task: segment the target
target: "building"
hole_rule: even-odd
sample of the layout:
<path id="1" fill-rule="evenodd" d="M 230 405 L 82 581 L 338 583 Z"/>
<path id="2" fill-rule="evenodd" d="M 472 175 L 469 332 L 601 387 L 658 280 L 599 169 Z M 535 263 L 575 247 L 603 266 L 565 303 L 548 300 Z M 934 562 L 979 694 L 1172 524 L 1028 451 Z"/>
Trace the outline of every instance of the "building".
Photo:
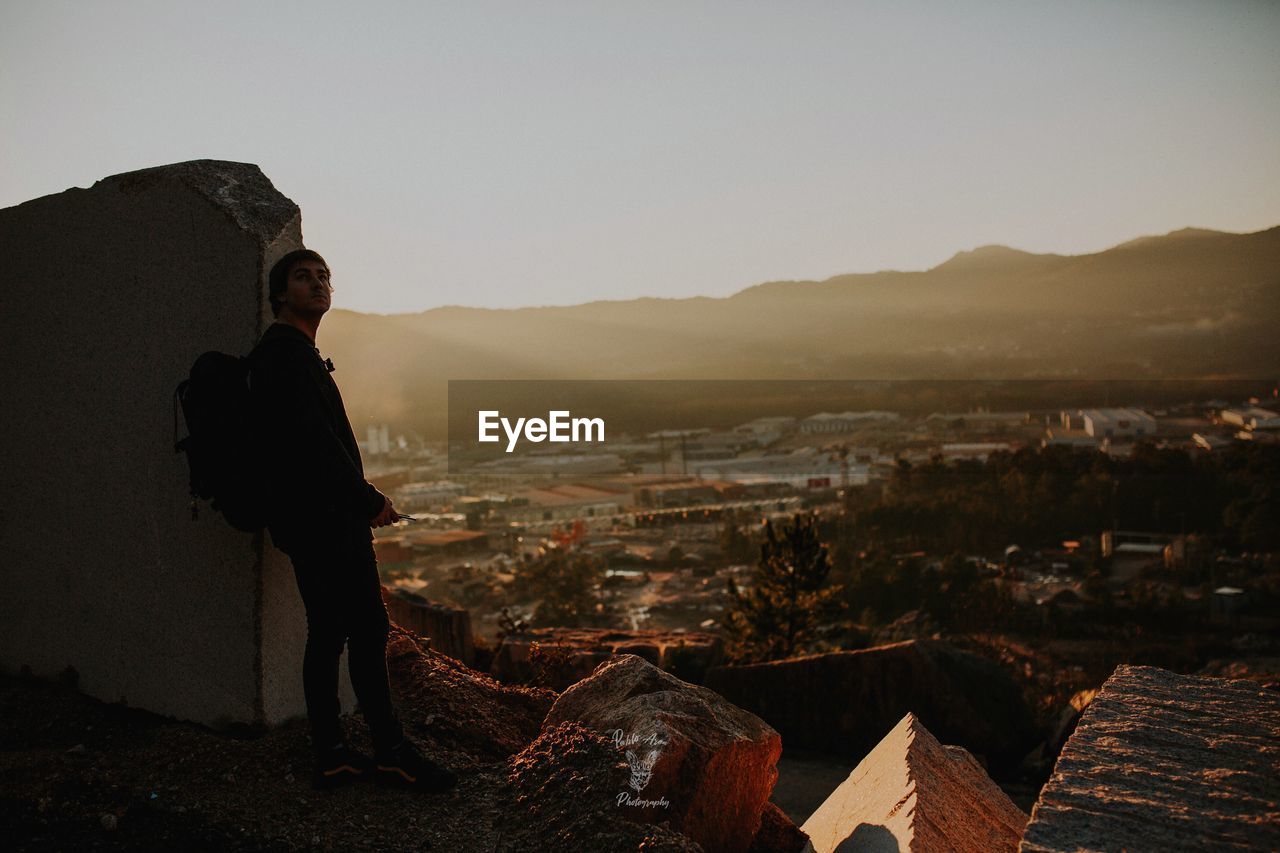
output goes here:
<path id="1" fill-rule="evenodd" d="M 1155 435 L 1156 430 L 1156 419 L 1142 410 L 1131 408 L 1082 409 L 1072 419 L 1078 417 L 1081 429 L 1088 435 L 1096 439 L 1139 438 Z"/>
<path id="2" fill-rule="evenodd" d="M 1192 440 L 1197 447 L 1203 450 L 1211 452 L 1229 447 L 1232 443 L 1232 439 L 1209 434 L 1196 433 L 1192 435 Z"/>
<path id="3" fill-rule="evenodd" d="M 365 442 L 360 443 L 361 452 L 373 455 L 384 455 L 390 453 L 391 445 L 388 424 L 368 425 L 366 433 L 367 437 Z"/>
<path id="4" fill-rule="evenodd" d="M 416 534 L 407 537 L 414 553 L 423 556 L 452 555 L 461 554 L 488 548 L 488 534 L 482 531 L 455 529 Z"/>
<path id="5" fill-rule="evenodd" d="M 713 479 L 746 484 L 769 483 L 783 483 L 799 489 L 839 488 L 848 485 L 865 485 L 869 480 L 869 465 L 843 461 L 829 454 L 817 452 L 805 448 L 789 454 L 708 462 L 690 465 L 690 472 L 704 479 Z"/>
<path id="6" fill-rule="evenodd" d="M 628 497 L 626 492 L 580 483 L 567 483 L 515 492 L 504 514 L 507 520 L 513 522 L 565 521 L 577 519 L 616 515 L 622 511 Z"/>
<path id="7" fill-rule="evenodd" d="M 466 490 L 463 485 L 445 480 L 407 483 L 396 489 L 395 500 L 399 508 L 411 511 L 418 509 L 435 509 L 452 505 Z"/>
<path id="8" fill-rule="evenodd" d="M 1098 450 L 1101 445 L 1101 441 L 1079 429 L 1074 429 L 1067 427 L 1050 427 L 1041 442 L 1041 447 L 1064 446 L 1075 448 Z"/>
<path id="9" fill-rule="evenodd" d="M 1005 442 L 974 442 L 970 443 L 953 443 L 943 444 L 940 449 L 941 454 L 945 460 L 952 461 L 962 459 L 968 459 L 984 461 L 993 453 L 1011 451 L 1011 445 Z"/>
<path id="10" fill-rule="evenodd" d="M 1254 406 L 1240 408 L 1224 409 L 1219 414 L 1220 420 L 1230 425 L 1237 426 L 1249 431 L 1264 430 L 1280 430 L 1280 415 L 1272 411 Z"/>
<path id="11" fill-rule="evenodd" d="M 885 422 L 895 422 L 899 420 L 899 415 L 893 412 L 869 410 L 860 412 L 847 411 L 840 413 L 821 412 L 804 419 L 799 425 L 799 431 L 806 434 L 825 433 L 839 433 L 848 432 L 868 423 Z"/>
<path id="12" fill-rule="evenodd" d="M 952 413 L 936 412 L 927 416 L 926 421 L 942 421 L 948 423 L 956 421 L 963 421 L 966 427 L 1005 427 L 1022 425 L 1028 422 L 1030 418 L 1029 412 L 1023 411 L 990 411 L 980 408 L 973 411 Z"/>

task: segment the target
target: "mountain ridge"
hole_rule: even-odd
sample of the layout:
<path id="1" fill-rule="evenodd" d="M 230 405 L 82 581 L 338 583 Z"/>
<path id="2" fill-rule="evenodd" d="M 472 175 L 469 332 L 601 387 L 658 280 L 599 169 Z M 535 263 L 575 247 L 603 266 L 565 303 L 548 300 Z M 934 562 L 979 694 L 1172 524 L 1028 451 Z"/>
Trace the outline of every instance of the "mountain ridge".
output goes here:
<path id="1" fill-rule="evenodd" d="M 377 315 L 335 310 L 322 330 L 321 345 L 343 369 L 342 385 L 356 418 L 378 422 L 436 418 L 449 379 L 651 379 L 1050 378 L 1259 377 L 1280 373 L 1280 340 L 1273 328 L 1280 317 L 1280 227 L 1245 234 L 1182 232 L 1085 255 L 1041 255 L 985 246 L 926 271 L 845 274 L 820 281 L 763 282 L 726 297 L 645 298 L 595 301 L 578 305 L 503 309 L 444 307 L 414 314 Z"/>
<path id="2" fill-rule="evenodd" d="M 1280 224 L 1253 232 L 1235 232 L 1189 227 L 1174 230 L 1161 235 L 1146 235 L 1137 237 L 1098 251 L 1077 254 L 1037 253 L 1000 244 L 986 244 L 967 250 L 960 250 L 938 265 L 920 270 L 902 270 L 888 269 L 869 272 L 854 272 L 838 273 L 823 279 L 780 279 L 754 283 L 725 296 L 698 295 L 667 297 L 646 295 L 626 298 L 600 299 L 566 305 L 531 305 L 508 307 L 469 306 L 453 303 L 428 308 L 413 312 L 380 313 L 356 311 L 352 309 L 334 309 L 354 314 L 387 317 L 417 317 L 434 312 L 461 311 L 499 313 L 532 310 L 568 309 L 602 305 L 627 304 L 640 302 L 677 303 L 698 300 L 724 301 L 761 288 L 775 288 L 790 285 L 809 285 L 895 275 L 908 276 L 924 274 L 945 268 L 961 268 L 977 264 L 998 264 L 1002 262 L 1068 261 L 1090 258 L 1120 249 L 1155 248 L 1192 238 L 1227 237 L 1256 237 L 1280 231 Z"/>

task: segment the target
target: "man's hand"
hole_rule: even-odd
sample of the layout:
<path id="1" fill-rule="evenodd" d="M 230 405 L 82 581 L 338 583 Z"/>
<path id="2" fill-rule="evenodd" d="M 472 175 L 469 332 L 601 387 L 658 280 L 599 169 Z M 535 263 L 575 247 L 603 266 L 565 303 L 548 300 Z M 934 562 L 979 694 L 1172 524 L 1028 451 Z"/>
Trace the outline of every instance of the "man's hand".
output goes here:
<path id="1" fill-rule="evenodd" d="M 384 505 L 379 514 L 370 521 L 371 528 L 377 528 L 395 523 L 399 520 L 399 514 L 390 498 L 384 495 Z"/>

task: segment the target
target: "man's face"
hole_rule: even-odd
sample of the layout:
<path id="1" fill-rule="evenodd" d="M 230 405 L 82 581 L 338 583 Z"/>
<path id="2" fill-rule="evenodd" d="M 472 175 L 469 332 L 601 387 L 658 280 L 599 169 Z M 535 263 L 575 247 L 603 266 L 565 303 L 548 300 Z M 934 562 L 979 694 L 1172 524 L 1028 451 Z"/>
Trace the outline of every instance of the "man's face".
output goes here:
<path id="1" fill-rule="evenodd" d="M 287 286 L 281 298 L 281 312 L 288 311 L 300 316 L 318 316 L 330 309 L 331 289 L 329 272 L 325 265 L 317 261 L 303 259 L 296 262 L 291 266 L 286 280 Z"/>

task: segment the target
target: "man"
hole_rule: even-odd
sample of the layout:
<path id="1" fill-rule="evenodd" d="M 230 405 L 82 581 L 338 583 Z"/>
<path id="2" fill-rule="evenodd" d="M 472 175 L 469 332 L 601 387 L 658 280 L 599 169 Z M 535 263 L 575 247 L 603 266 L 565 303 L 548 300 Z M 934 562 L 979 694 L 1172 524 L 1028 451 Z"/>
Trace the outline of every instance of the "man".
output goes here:
<path id="1" fill-rule="evenodd" d="M 445 790 L 457 781 L 453 773 L 425 759 L 405 736 L 391 701 L 385 657 L 389 626 L 370 531 L 400 519 L 390 499 L 365 480 L 359 450 L 336 384 L 331 377 L 332 362 L 322 358 L 315 341 L 321 319 L 330 307 L 332 289 L 328 265 L 318 253 L 303 249 L 287 253 L 269 272 L 269 298 L 275 319 L 250 356 L 250 386 L 265 442 L 267 525 L 274 543 L 290 557 L 306 612 L 308 632 L 303 667 L 304 690 L 315 756 L 314 786 L 324 789 L 350 782 L 372 772 L 377 779 L 430 790 Z M 348 646 L 350 678 L 376 750 L 373 761 L 346 746 L 339 720 L 338 667 L 344 645 Z"/>

